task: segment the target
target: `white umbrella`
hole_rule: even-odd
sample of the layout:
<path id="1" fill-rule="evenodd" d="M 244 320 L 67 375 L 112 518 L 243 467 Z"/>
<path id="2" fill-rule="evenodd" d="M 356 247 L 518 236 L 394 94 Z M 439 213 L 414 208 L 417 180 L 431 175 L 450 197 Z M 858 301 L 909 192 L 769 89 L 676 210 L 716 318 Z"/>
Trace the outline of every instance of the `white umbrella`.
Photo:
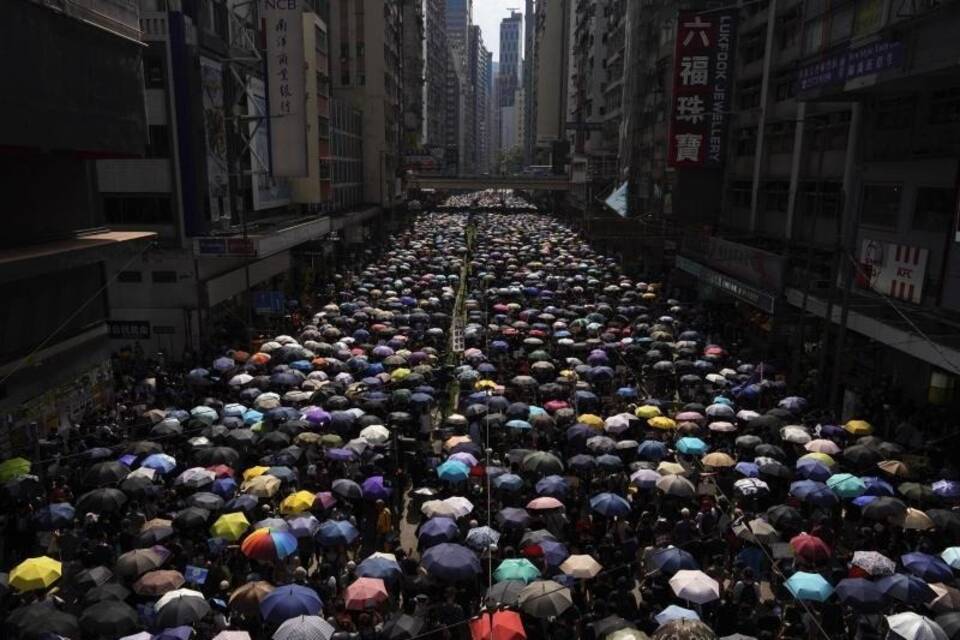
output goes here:
<path id="1" fill-rule="evenodd" d="M 787 442 L 804 445 L 813 439 L 810 433 L 805 427 L 798 425 L 789 425 L 784 427 L 780 431 L 781 439 Z"/>
<path id="2" fill-rule="evenodd" d="M 698 604 L 703 604 L 717 600 L 720 596 L 718 582 L 700 570 L 680 570 L 669 581 L 672 591 L 680 598 Z"/>
<path id="3" fill-rule="evenodd" d="M 933 620 L 913 612 L 905 612 L 899 614 L 886 616 L 887 623 L 892 633 L 906 640 L 948 640 L 947 633 Z"/>
<path id="4" fill-rule="evenodd" d="M 253 376 L 249 374 L 245 373 L 241 373 L 232 377 L 229 382 L 229 386 L 244 386 L 248 384 L 253 381 Z"/>
<path id="5" fill-rule="evenodd" d="M 734 482 L 734 489 L 742 495 L 747 496 L 756 495 L 765 492 L 769 492 L 769 485 L 765 482 L 756 478 L 744 478 Z"/>
<path id="6" fill-rule="evenodd" d="M 618 435 L 630 428 L 631 419 L 633 416 L 627 413 L 621 413 L 608 417 L 604 422 L 604 430 L 613 434 Z"/>
<path id="7" fill-rule="evenodd" d="M 570 576 L 576 578 L 587 579 L 595 577 L 602 569 L 602 565 L 591 556 L 586 554 L 575 554 L 568 557 L 559 567 L 561 571 Z"/>
<path id="8" fill-rule="evenodd" d="M 139 467 L 130 473 L 127 477 L 127 479 L 137 477 L 144 477 L 152 481 L 155 477 L 157 473 L 155 469 L 144 467 Z"/>
<path id="9" fill-rule="evenodd" d="M 390 439 L 390 432 L 384 425 L 370 425 L 361 430 L 359 436 L 372 444 L 382 444 L 386 442 Z"/>
<path id="10" fill-rule="evenodd" d="M 164 606 L 171 602 L 180 598 L 195 597 L 205 601 L 205 597 L 201 592 L 185 588 L 181 588 L 166 593 L 156 602 L 155 607 L 157 611 L 161 610 Z"/>

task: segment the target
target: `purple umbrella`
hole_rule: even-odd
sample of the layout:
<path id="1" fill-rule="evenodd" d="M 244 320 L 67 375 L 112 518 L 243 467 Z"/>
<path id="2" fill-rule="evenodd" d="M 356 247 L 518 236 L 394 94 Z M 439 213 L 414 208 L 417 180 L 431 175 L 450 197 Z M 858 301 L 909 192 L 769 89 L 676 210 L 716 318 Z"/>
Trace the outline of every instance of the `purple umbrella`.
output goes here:
<path id="1" fill-rule="evenodd" d="M 378 475 L 369 477 L 363 481 L 361 486 L 364 498 L 370 500 L 385 500 L 391 496 L 392 488 L 384 486 L 384 480 L 383 476 Z"/>
<path id="2" fill-rule="evenodd" d="M 422 556 L 421 564 L 426 570 L 429 576 L 444 582 L 460 582 L 474 579 L 481 571 L 481 566 L 478 556 L 467 547 L 452 543 L 442 543 L 428 549 Z"/>
<path id="3" fill-rule="evenodd" d="M 328 425 L 331 420 L 331 416 L 329 413 L 318 407 L 310 407 L 304 410 L 303 415 L 304 419 L 312 425 L 322 427 Z"/>
<path id="4" fill-rule="evenodd" d="M 326 458 L 337 461 L 350 461 L 354 459 L 355 455 L 354 450 L 343 448 L 333 448 L 326 451 Z"/>
<path id="5" fill-rule="evenodd" d="M 418 534 L 418 538 L 421 548 L 426 549 L 447 542 L 452 542 L 458 539 L 460 533 L 459 528 L 453 519 L 444 517 L 436 517 L 428 520 L 422 525 Z"/>

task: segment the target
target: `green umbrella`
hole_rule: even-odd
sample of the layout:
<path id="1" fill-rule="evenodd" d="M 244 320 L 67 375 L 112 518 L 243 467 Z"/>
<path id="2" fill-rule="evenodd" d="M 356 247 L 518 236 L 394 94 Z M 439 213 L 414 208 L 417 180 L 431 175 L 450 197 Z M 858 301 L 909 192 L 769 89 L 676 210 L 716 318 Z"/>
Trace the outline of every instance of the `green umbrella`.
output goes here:
<path id="1" fill-rule="evenodd" d="M 832 474 L 827 480 L 826 484 L 836 495 L 842 498 L 854 498 L 864 494 L 866 490 L 864 482 L 859 478 L 848 473 Z"/>
<path id="2" fill-rule="evenodd" d="M 528 560 L 524 558 L 517 559 L 507 559 L 503 560 L 494 572 L 494 579 L 499 582 L 504 581 L 521 581 L 528 584 L 540 577 L 540 571 Z"/>
<path id="3" fill-rule="evenodd" d="M 29 473 L 31 469 L 31 462 L 25 458 L 19 457 L 15 457 L 0 463 L 0 484 Z"/>

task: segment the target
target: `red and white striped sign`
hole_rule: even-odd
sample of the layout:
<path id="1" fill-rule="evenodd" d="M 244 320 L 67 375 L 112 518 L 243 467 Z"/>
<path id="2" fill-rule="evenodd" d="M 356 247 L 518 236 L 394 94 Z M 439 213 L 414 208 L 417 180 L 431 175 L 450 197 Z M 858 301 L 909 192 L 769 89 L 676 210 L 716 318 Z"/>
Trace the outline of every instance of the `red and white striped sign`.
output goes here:
<path id="1" fill-rule="evenodd" d="M 929 249 L 914 246 L 883 242 L 866 238 L 863 242 L 860 261 L 862 274 L 858 280 L 861 285 L 887 296 L 919 304 L 922 300 L 922 294 L 926 268 L 929 255 Z"/>

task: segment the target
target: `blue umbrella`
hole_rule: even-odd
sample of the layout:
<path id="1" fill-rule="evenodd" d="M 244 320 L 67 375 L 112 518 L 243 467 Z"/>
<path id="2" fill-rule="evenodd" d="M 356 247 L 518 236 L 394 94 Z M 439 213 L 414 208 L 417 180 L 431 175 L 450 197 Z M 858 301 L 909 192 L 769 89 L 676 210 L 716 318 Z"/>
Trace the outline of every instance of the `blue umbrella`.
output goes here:
<path id="1" fill-rule="evenodd" d="M 613 493 L 605 492 L 593 496 L 590 500 L 590 506 L 592 510 L 606 517 L 620 517 L 625 516 L 630 513 L 631 508 L 630 503 L 620 496 Z"/>
<path id="2" fill-rule="evenodd" d="M 419 544 L 421 549 L 426 549 L 441 543 L 448 542 L 452 542 L 458 539 L 460 533 L 459 528 L 453 519 L 445 517 L 435 517 L 426 521 L 420 528 L 418 535 Z"/>
<path id="3" fill-rule="evenodd" d="M 212 492 L 217 494 L 227 499 L 231 498 L 236 493 L 238 486 L 235 480 L 229 477 L 219 478 L 214 481 L 212 488 Z"/>
<path id="4" fill-rule="evenodd" d="M 384 478 L 380 475 L 367 477 L 363 482 L 361 486 L 364 498 L 370 500 L 385 500 L 391 496 L 392 489 L 384 485 Z"/>
<path id="5" fill-rule="evenodd" d="M 572 443 L 578 443 L 582 446 L 588 438 L 596 435 L 596 431 L 584 424 L 577 423 L 568 428 L 565 435 L 568 441 Z"/>
<path id="6" fill-rule="evenodd" d="M 804 572 L 796 572 L 784 583 L 787 589 L 799 600 L 803 600 L 820 602 L 824 602 L 829 598 L 833 591 L 833 587 L 820 574 Z"/>
<path id="7" fill-rule="evenodd" d="M 853 499 L 851 503 L 861 508 L 865 506 L 878 499 L 881 496 L 866 494 Z"/>
<path id="8" fill-rule="evenodd" d="M 592 456 L 584 454 L 579 454 L 572 457 L 568 460 L 568 465 L 573 469 L 580 471 L 588 471 L 592 469 L 596 466 L 596 459 Z"/>
<path id="9" fill-rule="evenodd" d="M 476 577 L 482 570 L 478 556 L 467 547 L 452 543 L 441 543 L 427 550 L 422 556 L 421 563 L 429 576 L 444 582 L 460 582 L 470 580 Z"/>
<path id="10" fill-rule="evenodd" d="M 264 414 L 258 411 L 253 409 L 248 409 L 243 415 L 243 420 L 245 425 L 249 426 L 261 421 L 263 420 Z"/>
<path id="11" fill-rule="evenodd" d="M 291 518 L 287 521 L 289 525 L 291 533 L 298 538 L 314 537 L 319 531 L 320 524 L 316 517 L 311 514 L 305 515 L 301 515 Z"/>
<path id="12" fill-rule="evenodd" d="M 861 478 L 866 488 L 864 495 L 871 496 L 894 496 L 895 492 L 893 486 L 888 482 L 876 476 L 868 476 Z"/>
<path id="13" fill-rule="evenodd" d="M 570 555 L 569 551 L 563 543 L 553 540 L 543 540 L 537 544 L 542 549 L 545 562 L 548 567 L 559 567 Z"/>
<path id="14" fill-rule="evenodd" d="M 876 582 L 877 587 L 888 597 L 909 604 L 924 604 L 936 597 L 935 592 L 928 586 L 927 582 L 915 576 L 897 573 L 890 576 L 885 576 Z"/>
<path id="15" fill-rule="evenodd" d="M 833 474 L 830 468 L 820 461 L 811 458 L 799 459 L 796 465 L 797 474 L 801 477 L 811 481 L 824 482 Z"/>
<path id="16" fill-rule="evenodd" d="M 932 484 L 932 489 L 935 495 L 945 498 L 956 498 L 960 497 L 960 482 L 952 480 L 943 479 L 937 481 Z"/>
<path id="17" fill-rule="evenodd" d="M 326 451 L 325 456 L 328 459 L 336 461 L 352 461 L 356 456 L 354 450 L 343 448 L 331 448 Z"/>
<path id="18" fill-rule="evenodd" d="M 396 561 L 382 555 L 372 555 L 363 560 L 356 568 L 356 576 L 363 577 L 376 578 L 390 582 L 396 582 L 402 577 L 402 571 L 399 565 Z"/>
<path id="19" fill-rule="evenodd" d="M 505 426 L 509 428 L 526 431 L 532 429 L 532 425 L 528 422 L 524 420 L 517 419 L 513 419 L 508 421 Z"/>
<path id="20" fill-rule="evenodd" d="M 638 447 L 638 456 L 640 459 L 658 462 L 667 457 L 669 453 L 667 445 L 662 442 L 654 440 L 644 440 Z"/>
<path id="21" fill-rule="evenodd" d="M 566 496 L 568 489 L 567 481 L 562 477 L 558 475 L 550 475 L 541 479 L 536 483 L 535 488 L 538 495 L 554 497 L 560 499 Z"/>
<path id="22" fill-rule="evenodd" d="M 53 503 L 39 509 L 35 514 L 34 519 L 36 523 L 41 530 L 52 530 L 69 526 L 73 523 L 75 516 L 75 509 L 70 503 Z"/>
<path id="23" fill-rule="evenodd" d="M 950 582 L 953 578 L 953 572 L 950 566 L 938 557 L 924 553 L 918 552 L 914 552 L 901 555 L 900 560 L 904 567 L 913 575 L 922 578 L 928 582 Z"/>
<path id="24" fill-rule="evenodd" d="M 173 471 L 177 467 L 177 462 L 172 456 L 161 453 L 157 453 L 149 456 L 141 462 L 141 466 L 146 468 L 153 469 L 162 474 L 167 474 Z"/>
<path id="25" fill-rule="evenodd" d="M 755 478 L 759 476 L 759 466 L 752 462 L 738 462 L 734 467 L 737 472 L 746 477 L 751 478 Z"/>
<path id="26" fill-rule="evenodd" d="M 872 581 L 861 578 L 849 578 L 840 581 L 837 585 L 835 591 L 841 602 L 863 612 L 879 612 L 885 605 L 885 596 L 879 587 Z"/>
<path id="27" fill-rule="evenodd" d="M 674 605 L 671 605 L 656 615 L 655 619 L 660 625 L 664 625 L 669 622 L 676 620 L 700 620 L 699 616 L 695 611 Z"/>
<path id="28" fill-rule="evenodd" d="M 271 466 L 264 474 L 273 476 L 279 479 L 283 482 L 295 482 L 297 478 L 297 472 L 290 468 L 285 466 Z"/>
<path id="29" fill-rule="evenodd" d="M 466 464 L 457 460 L 448 460 L 437 467 L 437 473 L 439 478 L 447 482 L 461 482 L 465 480 L 469 477 L 470 469 Z"/>
<path id="30" fill-rule="evenodd" d="M 650 565 L 654 570 L 659 571 L 671 576 L 681 570 L 694 570 L 699 569 L 699 565 L 691 554 L 685 550 L 674 547 L 667 547 L 667 548 L 656 550 L 652 552 L 649 558 Z"/>
<path id="31" fill-rule="evenodd" d="M 297 616 L 317 614 L 322 609 L 322 601 L 314 590 L 307 587 L 295 584 L 289 584 L 277 588 L 265 596 L 260 602 L 260 610 L 261 616 L 265 621 L 276 624 Z"/>
<path id="32" fill-rule="evenodd" d="M 596 458 L 596 461 L 599 466 L 608 469 L 616 469 L 623 466 L 623 460 L 617 456 L 612 454 L 602 454 Z"/>
<path id="33" fill-rule="evenodd" d="M 358 530 L 349 521 L 343 520 L 327 520 L 321 524 L 317 534 L 317 538 L 320 544 L 327 546 L 344 545 L 352 544 L 359 535 Z"/>
<path id="34" fill-rule="evenodd" d="M 509 473 L 498 476 L 492 482 L 494 488 L 505 491 L 520 491 L 523 487 L 523 479 L 517 475 Z"/>
<path id="35" fill-rule="evenodd" d="M 529 523 L 530 519 L 529 513 L 523 508 L 506 507 L 497 514 L 497 520 L 503 528 L 517 528 L 521 529 L 526 527 Z"/>
<path id="36" fill-rule="evenodd" d="M 238 511 L 251 512 L 257 507 L 259 501 L 258 497 L 248 494 L 240 494 L 225 504 L 225 510 L 229 512 Z"/>
<path id="37" fill-rule="evenodd" d="M 694 437 L 683 437 L 678 440 L 676 444 L 676 449 L 681 453 L 688 455 L 704 455 L 709 449 L 709 445 L 701 439 Z"/>

